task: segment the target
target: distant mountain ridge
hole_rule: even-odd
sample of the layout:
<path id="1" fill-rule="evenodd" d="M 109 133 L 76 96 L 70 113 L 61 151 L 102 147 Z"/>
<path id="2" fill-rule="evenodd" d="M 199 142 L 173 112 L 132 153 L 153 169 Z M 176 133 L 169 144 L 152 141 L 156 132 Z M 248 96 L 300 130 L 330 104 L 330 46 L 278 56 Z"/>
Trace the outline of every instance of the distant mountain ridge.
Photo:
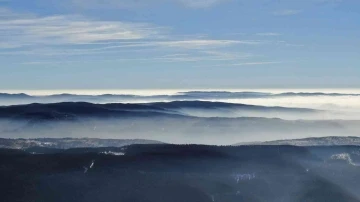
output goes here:
<path id="1" fill-rule="evenodd" d="M 258 142 L 239 143 L 235 145 L 281 145 L 302 146 L 360 146 L 360 137 L 350 136 L 346 137 L 334 136 L 331 136 L 327 137 L 314 137 L 299 139 L 279 140 L 272 141 Z"/>
<path id="2" fill-rule="evenodd" d="M 262 106 L 217 102 L 196 101 L 176 101 L 172 102 L 164 102 L 135 104 L 124 104 L 120 103 L 112 104 L 96 104 L 84 102 L 64 102 L 60 103 L 38 104 L 39 103 L 24 105 L 4 106 L 0 106 L 0 118 L 29 119 L 34 118 L 38 118 L 46 120 L 70 120 L 75 119 L 78 117 L 115 117 L 138 116 L 184 116 L 185 114 L 178 110 L 183 108 L 206 109 L 227 109 L 232 110 L 236 109 L 241 110 L 252 110 L 266 112 L 286 112 L 309 113 L 319 112 L 321 110 L 317 110 L 302 108 L 268 107 Z"/>
<path id="3" fill-rule="evenodd" d="M 84 148 L 90 148 L 121 147 L 132 145 L 136 145 L 157 144 L 167 144 L 160 141 L 140 139 L 111 139 L 89 138 L 42 138 L 24 139 L 22 138 L 18 139 L 14 139 L 0 138 L 0 148 L 13 149 L 26 149 L 38 147 L 40 148 L 61 149 Z M 270 146 L 283 145 L 304 147 L 319 146 L 360 146 L 360 137 L 348 136 L 350 137 L 343 137 L 331 136 L 329 137 L 317 137 L 298 139 L 280 140 L 261 142 L 247 142 L 235 144 L 234 146 Z"/>
<path id="4" fill-rule="evenodd" d="M 47 138 L 25 139 L 10 139 L 0 138 L 0 148 L 13 149 L 26 149 L 35 147 L 46 148 L 59 149 L 82 148 L 89 148 L 112 147 L 121 147 L 130 145 L 135 144 L 164 144 L 163 142 L 151 140 L 135 139 L 110 139 L 88 138 Z"/>
<path id="5" fill-rule="evenodd" d="M 30 95 L 23 93 L 14 94 L 6 93 L 0 93 L 0 101 L 8 101 L 25 104 L 34 103 L 64 102 L 86 102 L 101 103 L 124 102 L 141 102 L 144 100 L 149 101 L 153 101 L 160 102 L 158 101 L 195 100 L 212 100 L 231 99 L 266 98 L 287 97 L 300 96 L 304 97 L 319 96 L 360 96 L 360 94 L 342 93 L 331 93 L 313 92 L 315 93 L 303 92 L 268 93 L 262 92 L 247 92 L 211 91 L 188 91 L 169 95 L 164 94 L 162 95 L 145 95 L 123 94 L 113 94 L 91 95 L 70 94 L 66 93 L 61 94 L 45 95 L 40 96 L 36 95 Z"/>
<path id="6" fill-rule="evenodd" d="M 286 111 L 307 112 L 313 112 L 320 111 L 322 110 L 317 110 L 306 108 L 296 108 L 280 107 L 274 106 L 276 107 L 269 107 L 257 105 L 240 104 L 232 103 L 220 102 L 198 101 L 174 101 L 172 102 L 157 102 L 146 104 L 145 105 L 164 108 L 168 109 L 187 108 L 198 108 L 203 109 L 220 108 L 241 109 L 253 110 Z"/>
<path id="7" fill-rule="evenodd" d="M 349 136 L 355 136 L 360 133 L 359 120 L 315 120 L 301 119 L 301 117 L 311 117 L 322 113 L 308 109 L 287 108 L 269 107 L 201 101 L 178 101 L 180 102 L 162 103 L 130 104 L 97 104 L 81 102 L 72 102 L 45 104 L 38 104 L 7 106 L 0 107 L 0 132 L 2 138 L 42 138 L 51 137 L 55 138 L 70 137 L 74 138 L 89 137 L 98 137 L 120 139 L 153 139 L 171 143 L 192 143 L 226 145 L 233 144 L 241 141 L 262 140 L 266 137 L 272 137 L 272 139 L 279 139 L 291 137 L 295 138 L 307 136 L 315 136 L 322 134 L 329 136 L 341 134 Z M 295 117 L 295 119 L 277 118 L 279 114 L 283 116 L 288 115 Z M 200 116 L 205 113 L 210 116 Z M 235 116 L 226 116 L 231 113 Z"/>

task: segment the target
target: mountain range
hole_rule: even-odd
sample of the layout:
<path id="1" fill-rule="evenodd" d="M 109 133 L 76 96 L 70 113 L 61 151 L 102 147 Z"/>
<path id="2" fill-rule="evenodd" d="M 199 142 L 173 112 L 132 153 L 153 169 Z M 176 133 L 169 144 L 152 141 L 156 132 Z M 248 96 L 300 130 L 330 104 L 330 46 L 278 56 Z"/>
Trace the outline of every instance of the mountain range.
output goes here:
<path id="1" fill-rule="evenodd" d="M 135 102 L 140 103 L 145 101 L 150 102 L 175 101 L 183 100 L 184 101 L 204 100 L 211 101 L 222 100 L 245 99 L 268 98 L 312 97 L 325 96 L 331 97 L 350 96 L 358 97 L 360 94 L 332 93 L 324 93 L 320 92 L 312 93 L 301 92 L 297 93 L 293 92 L 277 93 L 253 92 L 240 92 L 218 91 L 189 91 L 185 92 L 181 92 L 170 95 L 143 95 L 121 94 L 84 95 L 72 94 L 64 93 L 66 94 L 42 95 L 43 96 L 35 95 L 30 95 L 23 93 L 16 94 L 0 93 L 0 103 L 7 105 L 41 103 L 66 102 L 81 102 L 104 103 L 131 102 Z"/>
<path id="2" fill-rule="evenodd" d="M 351 137 L 346 137 L 332 136 L 330 137 L 313 137 L 298 139 L 278 140 L 273 141 L 255 142 L 246 142 L 235 144 L 236 145 L 283 145 L 302 146 L 348 146 L 352 145 L 356 146 L 360 146 L 360 137 L 353 136 Z"/>
<path id="3" fill-rule="evenodd" d="M 23 138 L 17 139 L 0 138 L 0 148 L 7 149 L 18 149 L 25 150 L 33 148 L 63 149 L 84 148 L 104 148 L 108 147 L 119 148 L 131 145 L 142 145 L 167 144 L 159 141 L 150 140 L 134 139 L 111 139 L 89 138 L 46 138 L 24 139 Z M 330 146 L 360 146 L 360 137 L 337 137 L 334 136 L 330 137 L 319 137 L 288 140 L 279 140 L 263 142 L 245 142 L 232 145 L 235 146 L 248 146 L 255 145 L 281 146 L 286 145 L 293 146 L 306 147 L 321 146 L 325 147 Z"/>

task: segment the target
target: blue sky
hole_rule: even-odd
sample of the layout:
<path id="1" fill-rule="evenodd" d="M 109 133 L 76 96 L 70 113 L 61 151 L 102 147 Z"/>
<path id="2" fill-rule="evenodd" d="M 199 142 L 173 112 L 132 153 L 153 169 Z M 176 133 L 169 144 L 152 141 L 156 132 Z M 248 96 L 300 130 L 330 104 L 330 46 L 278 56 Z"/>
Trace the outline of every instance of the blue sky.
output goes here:
<path id="1" fill-rule="evenodd" d="M 347 88 L 360 88 L 360 1 L 355 0 L 171 0 L 33 0 L 0 0 L 0 89 L 86 89 L 185 88 Z"/>

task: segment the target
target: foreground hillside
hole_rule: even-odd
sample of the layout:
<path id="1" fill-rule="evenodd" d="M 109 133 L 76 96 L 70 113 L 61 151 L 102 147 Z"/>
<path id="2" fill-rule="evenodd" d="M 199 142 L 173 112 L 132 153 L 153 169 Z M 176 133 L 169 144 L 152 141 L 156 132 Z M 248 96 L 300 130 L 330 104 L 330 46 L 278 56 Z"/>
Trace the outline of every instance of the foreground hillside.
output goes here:
<path id="1" fill-rule="evenodd" d="M 0 150 L 0 158 L 2 163 L 0 167 L 0 181 L 2 201 L 7 202 L 51 201 L 56 202 L 96 202 L 100 201 L 115 202 L 167 202 L 171 201 L 176 202 L 192 201 L 201 202 L 231 202 L 240 201 L 271 202 L 287 201 L 302 202 L 355 202 L 360 201 L 360 195 L 358 191 L 360 184 L 360 147 L 353 146 L 329 147 L 258 146 L 224 147 L 189 145 L 134 145 L 120 148 L 91 148 L 60 150 L 41 148 L 30 148 L 26 150 L 12 150 L 4 149 Z"/>

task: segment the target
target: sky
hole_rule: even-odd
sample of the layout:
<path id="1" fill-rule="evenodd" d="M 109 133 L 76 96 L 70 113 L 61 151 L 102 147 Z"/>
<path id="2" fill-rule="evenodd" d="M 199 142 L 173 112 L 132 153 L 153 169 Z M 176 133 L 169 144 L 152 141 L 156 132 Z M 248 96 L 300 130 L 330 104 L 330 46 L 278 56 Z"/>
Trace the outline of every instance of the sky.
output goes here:
<path id="1" fill-rule="evenodd" d="M 119 0 L 0 0 L 0 89 L 195 89 L 300 88 L 360 88 L 360 1 L 354 0 Z"/>

